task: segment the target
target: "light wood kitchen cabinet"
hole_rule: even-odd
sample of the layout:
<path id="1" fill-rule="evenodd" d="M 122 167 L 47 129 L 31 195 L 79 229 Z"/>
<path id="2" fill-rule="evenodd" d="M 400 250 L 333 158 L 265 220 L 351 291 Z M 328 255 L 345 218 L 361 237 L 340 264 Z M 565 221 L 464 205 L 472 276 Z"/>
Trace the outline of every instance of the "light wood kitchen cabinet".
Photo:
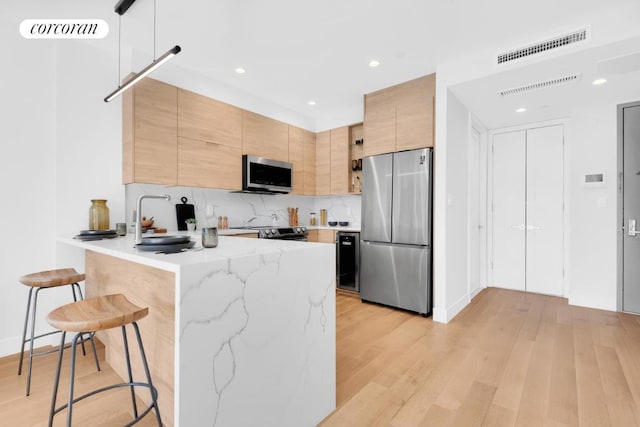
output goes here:
<path id="1" fill-rule="evenodd" d="M 427 76 L 404 83 L 397 87 L 396 120 L 396 151 L 428 147 L 433 147 L 434 129 L 435 73 Z"/>
<path id="2" fill-rule="evenodd" d="M 230 234 L 226 236 L 229 236 L 233 237 L 252 238 L 258 238 L 258 233 L 242 233 L 238 234 Z"/>
<path id="3" fill-rule="evenodd" d="M 331 131 L 325 131 L 316 134 L 316 195 L 331 195 Z"/>
<path id="4" fill-rule="evenodd" d="M 203 141 L 235 148 L 241 149 L 242 137 L 242 110 L 231 105 L 182 89 L 178 89 L 178 136 L 194 140 Z"/>
<path id="5" fill-rule="evenodd" d="M 292 165 L 293 170 L 292 175 L 293 182 L 291 194 L 304 194 L 304 179 L 305 175 L 304 168 L 304 143 L 303 134 L 304 130 L 293 126 L 289 126 L 288 147 L 288 160 Z"/>
<path id="6" fill-rule="evenodd" d="M 364 146 L 364 155 L 367 156 L 418 148 L 430 147 L 434 146 L 434 123 L 435 73 L 420 78 L 365 95 Z"/>
<path id="7" fill-rule="evenodd" d="M 148 183 L 170 185 L 177 185 L 177 88 L 162 82 L 147 78 L 123 94 L 123 183 Z"/>
<path id="8" fill-rule="evenodd" d="M 303 133 L 304 159 L 304 188 L 303 195 L 316 195 L 316 134 L 306 131 Z"/>
<path id="9" fill-rule="evenodd" d="M 330 189 L 331 194 L 347 194 L 349 191 L 349 172 L 350 168 L 349 141 L 349 127 L 346 126 L 330 130 L 331 164 L 330 178 L 331 182 Z"/>
<path id="10" fill-rule="evenodd" d="M 241 178 L 242 169 L 240 148 L 186 138 L 178 137 L 178 186 L 216 188 L 234 190 L 241 190 L 242 185 Z"/>
<path id="11" fill-rule="evenodd" d="M 242 109 L 242 153 L 287 162 L 289 157 L 288 140 L 288 124 L 251 112 Z"/>
<path id="12" fill-rule="evenodd" d="M 322 229 L 317 229 L 319 230 L 315 230 L 318 232 L 317 241 L 321 243 L 335 243 L 335 232 L 334 230 Z"/>
<path id="13" fill-rule="evenodd" d="M 335 243 L 335 231 L 326 229 L 314 229 L 314 230 L 308 230 L 307 241 L 310 242 L 331 243 Z"/>
<path id="14" fill-rule="evenodd" d="M 385 153 L 394 152 L 396 145 L 396 117 L 395 92 L 389 88 L 369 94 L 365 95 L 364 130 L 364 152 L 365 156 L 375 155 Z"/>
<path id="15" fill-rule="evenodd" d="M 315 174 L 316 170 L 315 161 L 316 157 L 315 134 L 309 131 L 293 126 L 289 126 L 289 161 L 293 166 L 293 194 L 308 195 L 315 195 Z"/>

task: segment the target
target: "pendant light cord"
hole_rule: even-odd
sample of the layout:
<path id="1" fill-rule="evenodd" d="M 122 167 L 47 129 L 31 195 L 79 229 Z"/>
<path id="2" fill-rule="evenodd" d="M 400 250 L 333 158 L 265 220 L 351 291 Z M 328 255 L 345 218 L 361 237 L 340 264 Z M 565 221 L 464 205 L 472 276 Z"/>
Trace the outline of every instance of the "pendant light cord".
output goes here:
<path id="1" fill-rule="evenodd" d="M 117 81 L 117 85 L 119 88 L 121 81 L 121 76 L 120 78 L 121 68 L 121 15 L 119 15 L 118 30 L 118 66 Z"/>

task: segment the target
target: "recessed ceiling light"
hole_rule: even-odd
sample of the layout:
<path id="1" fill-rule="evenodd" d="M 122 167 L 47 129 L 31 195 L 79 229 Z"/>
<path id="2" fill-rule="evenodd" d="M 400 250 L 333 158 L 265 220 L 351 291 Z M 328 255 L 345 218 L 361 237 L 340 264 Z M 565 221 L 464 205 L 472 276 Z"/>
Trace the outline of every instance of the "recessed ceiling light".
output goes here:
<path id="1" fill-rule="evenodd" d="M 527 111 L 527 109 L 523 107 L 519 108 L 515 110 L 517 113 L 522 113 Z"/>
<path id="2" fill-rule="evenodd" d="M 371 60 L 368 65 L 372 68 L 378 67 L 380 64 L 381 63 L 377 60 Z"/>
<path id="3" fill-rule="evenodd" d="M 309 100 L 308 103 L 309 106 L 314 106 L 316 105 L 316 101 L 314 100 Z"/>
<path id="4" fill-rule="evenodd" d="M 607 79 L 603 78 L 597 78 L 591 83 L 594 85 L 601 85 L 607 82 Z"/>
<path id="5" fill-rule="evenodd" d="M 238 74 L 242 74 L 246 73 L 246 69 L 242 67 L 237 67 L 235 70 L 236 73 Z"/>

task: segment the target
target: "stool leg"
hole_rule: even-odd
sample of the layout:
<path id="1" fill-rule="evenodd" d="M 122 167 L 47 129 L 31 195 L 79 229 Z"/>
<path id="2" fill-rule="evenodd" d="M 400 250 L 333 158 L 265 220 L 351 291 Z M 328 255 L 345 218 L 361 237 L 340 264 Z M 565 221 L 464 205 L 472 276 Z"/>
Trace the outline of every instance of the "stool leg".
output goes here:
<path id="1" fill-rule="evenodd" d="M 79 289 L 79 284 L 77 283 L 72 283 L 71 286 L 72 293 L 74 302 L 77 302 L 76 290 L 76 286 L 78 286 Z M 84 335 L 82 335 L 81 343 L 83 356 L 86 356 L 85 342 Z"/>
<path id="2" fill-rule="evenodd" d="M 101 369 L 98 358 L 94 340 L 95 333 L 93 332 L 88 334 L 89 335 L 94 356 L 95 363 L 97 368 L 97 371 L 101 371 Z M 72 289 L 74 289 L 74 300 L 76 300 L 75 287 L 77 287 L 77 289 L 79 296 L 80 300 L 84 300 L 80 285 L 77 283 L 72 284 Z M 83 354 L 86 355 L 85 351 L 84 350 L 84 334 L 82 338 L 83 348 Z"/>
<path id="3" fill-rule="evenodd" d="M 28 361 L 28 369 L 27 378 L 26 395 L 29 396 L 30 394 L 30 384 L 32 369 L 33 348 L 35 332 L 36 311 L 37 307 L 37 302 L 39 291 L 43 288 L 37 288 L 35 294 L 33 302 L 33 307 L 31 323 L 31 334 Z"/>
<path id="4" fill-rule="evenodd" d="M 76 353 L 76 348 L 78 339 L 81 335 L 81 333 L 77 333 L 74 337 L 71 344 L 71 358 L 70 375 L 69 394 L 67 406 L 67 427 L 72 427 L 72 413 L 73 403 L 74 385 L 75 375 Z"/>
<path id="5" fill-rule="evenodd" d="M 58 389 L 63 355 L 66 333 L 65 331 L 62 331 L 62 335 L 57 366 L 56 371 L 54 382 L 54 386 L 51 405 L 49 420 L 48 426 L 52 427 L 53 423 L 53 419 L 55 414 L 55 409 Z"/>
<path id="6" fill-rule="evenodd" d="M 24 347 L 26 339 L 26 335 L 28 326 L 28 322 L 31 304 L 33 289 L 33 287 L 30 287 L 28 296 L 28 300 L 23 330 L 21 348 L 19 364 L 18 375 L 21 375 L 23 363 L 24 351 Z"/>
<path id="7" fill-rule="evenodd" d="M 134 418 L 137 418 L 138 416 L 137 406 L 135 398 L 135 394 L 134 390 L 132 373 L 128 343 L 126 332 L 124 324 L 121 328 L 122 332 L 123 341 L 126 361 L 128 373 L 128 380 L 130 384 L 130 390 L 133 408 L 134 414 Z"/>
<path id="8" fill-rule="evenodd" d="M 145 372 L 151 395 L 152 400 L 152 404 L 155 408 L 157 421 L 159 427 L 162 427 L 162 423 L 161 418 L 159 407 L 157 401 L 157 391 L 153 385 L 152 382 L 150 373 L 139 330 L 137 322 L 132 322 L 136 335 Z"/>

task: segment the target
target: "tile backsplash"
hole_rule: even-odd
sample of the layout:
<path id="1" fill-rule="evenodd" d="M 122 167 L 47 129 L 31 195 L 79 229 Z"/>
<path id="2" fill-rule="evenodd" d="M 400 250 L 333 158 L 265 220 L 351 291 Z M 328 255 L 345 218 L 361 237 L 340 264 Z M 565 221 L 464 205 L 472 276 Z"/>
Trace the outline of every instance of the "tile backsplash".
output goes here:
<path id="1" fill-rule="evenodd" d="M 194 205 L 198 227 L 216 225 L 218 216 L 228 216 L 229 227 L 240 227 L 249 219 L 255 217 L 251 225 L 273 225 L 273 214 L 276 214 L 279 227 L 288 225 L 287 207 L 298 207 L 299 225 L 308 225 L 310 212 L 317 212 L 321 209 L 327 209 L 329 220 L 349 221 L 351 225 L 360 226 L 360 195 L 342 196 L 323 196 L 269 195 L 237 193 L 224 190 L 144 184 L 128 184 L 126 188 L 126 201 L 127 223 L 132 224 L 137 198 L 143 194 L 167 194 L 171 196 L 171 201 L 144 199 L 142 207 L 142 215 L 155 218 L 154 226 L 177 230 L 175 204 L 181 204 L 181 197 L 186 197 L 189 203 Z"/>

